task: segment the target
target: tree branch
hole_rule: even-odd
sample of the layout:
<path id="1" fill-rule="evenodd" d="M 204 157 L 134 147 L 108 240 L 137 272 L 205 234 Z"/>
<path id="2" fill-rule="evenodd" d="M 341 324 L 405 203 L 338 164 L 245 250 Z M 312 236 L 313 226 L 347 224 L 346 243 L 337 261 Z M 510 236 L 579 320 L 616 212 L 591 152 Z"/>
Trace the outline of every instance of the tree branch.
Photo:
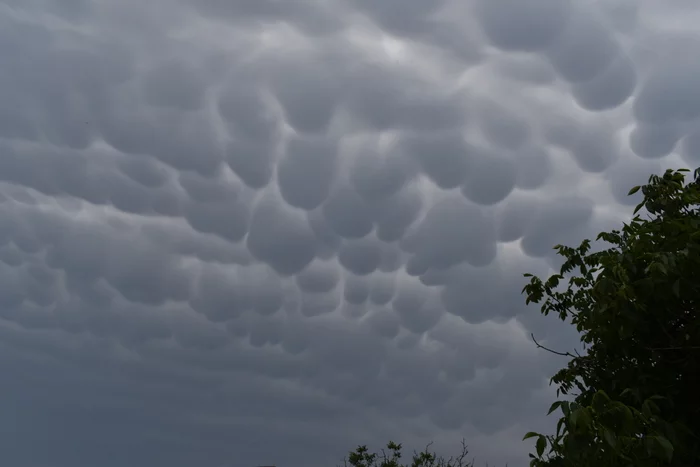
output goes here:
<path id="1" fill-rule="evenodd" d="M 574 358 L 577 356 L 575 355 L 574 355 L 569 352 L 561 352 L 555 351 L 546 347 L 542 345 L 535 339 L 534 334 L 535 333 L 531 333 L 531 337 L 533 341 L 536 345 L 537 347 L 545 350 L 551 353 L 562 356 L 566 356 Z"/>

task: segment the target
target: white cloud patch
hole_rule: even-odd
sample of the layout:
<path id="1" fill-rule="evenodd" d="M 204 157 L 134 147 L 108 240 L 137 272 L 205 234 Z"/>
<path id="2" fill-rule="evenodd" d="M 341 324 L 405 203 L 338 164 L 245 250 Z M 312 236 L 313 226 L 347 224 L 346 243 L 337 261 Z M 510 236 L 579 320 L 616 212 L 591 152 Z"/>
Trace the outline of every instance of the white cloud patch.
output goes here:
<path id="1" fill-rule="evenodd" d="M 3 386 L 0 452 L 6 464 L 19 467 L 244 465 L 333 466 L 352 446 L 397 440 L 417 449 L 434 438 L 447 455 L 464 435 L 476 457 L 493 465 L 526 465 L 528 445 L 519 441 L 526 430 L 549 427 L 544 412 L 553 395 L 546 381 L 564 363 L 536 350 L 528 339 L 531 331 L 549 346 L 567 350 L 578 341 L 574 330 L 524 305 L 522 272 L 545 274 L 557 264 L 552 245 L 575 242 L 619 223 L 639 197 L 626 197 L 627 189 L 669 166 L 697 166 L 700 159 L 700 68 L 696 61 L 700 7 L 694 1 L 560 0 L 383 1 L 353 0 L 153 0 L 0 0 L 0 358 Z"/>

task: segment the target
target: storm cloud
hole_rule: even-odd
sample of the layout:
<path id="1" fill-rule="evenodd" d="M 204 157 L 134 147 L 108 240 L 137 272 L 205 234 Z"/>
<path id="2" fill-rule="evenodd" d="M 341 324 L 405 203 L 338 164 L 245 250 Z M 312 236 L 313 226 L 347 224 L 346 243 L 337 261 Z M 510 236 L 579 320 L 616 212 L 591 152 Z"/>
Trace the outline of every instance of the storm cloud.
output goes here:
<path id="1" fill-rule="evenodd" d="M 526 466 L 529 444 L 520 441 L 524 432 L 552 427 L 544 414 L 555 395 L 547 380 L 564 362 L 535 348 L 530 333 L 552 348 L 571 349 L 579 339 L 566 324 L 542 316 L 520 296 L 524 272 L 546 275 L 557 264 L 552 245 L 576 242 L 623 222 L 638 198 L 625 196 L 629 188 L 668 167 L 697 166 L 700 159 L 699 6 L 693 1 L 475 0 L 286 0 L 0 0 L 0 372 L 0 456 L 4 464 L 20 467 L 233 466 L 325 467 L 335 465 L 352 446 L 396 440 L 418 450 L 434 439 L 436 450 L 449 455 L 463 436 L 477 460 L 494 465 Z"/>

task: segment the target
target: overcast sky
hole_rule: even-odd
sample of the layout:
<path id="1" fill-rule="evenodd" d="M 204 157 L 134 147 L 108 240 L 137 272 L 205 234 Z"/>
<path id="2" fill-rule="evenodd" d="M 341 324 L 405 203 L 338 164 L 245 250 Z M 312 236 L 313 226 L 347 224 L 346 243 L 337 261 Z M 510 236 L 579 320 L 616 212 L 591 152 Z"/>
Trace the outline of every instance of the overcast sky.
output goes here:
<path id="1" fill-rule="evenodd" d="M 534 348 L 530 332 L 550 347 L 569 351 L 578 341 L 571 328 L 524 305 L 522 273 L 548 274 L 556 263 L 551 247 L 560 242 L 571 244 L 621 224 L 639 198 L 625 196 L 630 187 L 666 168 L 700 166 L 700 28 L 700 4 L 689 0 L 0 0 L 0 463 L 14 467 L 244 467 L 270 463 L 282 467 L 333 467 L 358 443 L 378 448 L 390 438 L 418 450 L 432 440 L 439 453 L 454 454 L 464 436 L 478 465 L 525 467 L 531 444 L 520 441 L 525 431 L 551 429 L 555 418 L 543 415 L 556 395 L 547 380 L 566 361 Z"/>

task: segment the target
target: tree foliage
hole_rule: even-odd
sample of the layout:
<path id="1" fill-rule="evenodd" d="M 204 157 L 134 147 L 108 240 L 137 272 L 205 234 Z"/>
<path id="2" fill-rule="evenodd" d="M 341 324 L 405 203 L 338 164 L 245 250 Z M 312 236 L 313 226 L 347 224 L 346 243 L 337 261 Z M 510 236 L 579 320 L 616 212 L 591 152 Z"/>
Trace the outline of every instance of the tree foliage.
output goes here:
<path id="1" fill-rule="evenodd" d="M 402 445 L 394 442 L 388 442 L 386 450 L 382 450 L 381 454 L 377 453 L 370 453 L 366 445 L 362 445 L 357 447 L 355 451 L 351 452 L 345 462 L 345 467 L 454 467 L 474 467 L 474 462 L 467 460 L 468 450 L 467 445 L 463 439 L 461 453 L 456 456 L 448 458 L 441 457 L 430 451 L 430 443 L 422 452 L 414 452 L 410 463 L 405 464 L 401 463 L 402 453 Z"/>
<path id="2" fill-rule="evenodd" d="M 552 313 L 576 326 L 586 350 L 584 355 L 565 353 L 572 358 L 567 366 L 555 374 L 550 382 L 558 384 L 557 394 L 576 396 L 572 401 L 556 401 L 549 411 L 561 413 L 554 436 L 529 432 L 524 438 L 536 438 L 536 454 L 530 454 L 532 466 L 635 466 L 700 466 L 700 318 L 697 312 L 700 293 L 700 169 L 695 171 L 692 180 L 686 183 L 686 169 L 651 176 L 647 185 L 632 188 L 630 195 L 641 190 L 644 198 L 634 211 L 635 217 L 619 231 L 603 232 L 597 237 L 611 246 L 600 252 L 591 252 L 591 242 L 587 239 L 576 248 L 559 245 L 554 248 L 565 260 L 560 272 L 545 280 L 526 274 L 530 281 L 523 290 L 528 302 L 541 303 L 544 316 Z M 637 214 L 643 207 L 649 213 L 643 218 Z"/>

